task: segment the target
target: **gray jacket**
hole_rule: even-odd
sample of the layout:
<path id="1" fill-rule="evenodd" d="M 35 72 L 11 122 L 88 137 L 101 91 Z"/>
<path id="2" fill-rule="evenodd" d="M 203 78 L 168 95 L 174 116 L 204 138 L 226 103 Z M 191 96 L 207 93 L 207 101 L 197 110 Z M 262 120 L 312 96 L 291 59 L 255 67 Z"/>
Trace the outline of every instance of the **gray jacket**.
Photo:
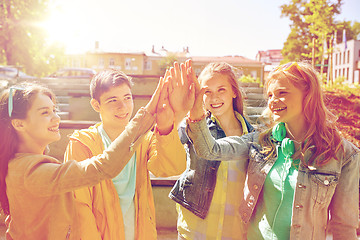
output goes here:
<path id="1" fill-rule="evenodd" d="M 187 157 L 187 168 L 176 182 L 169 195 L 170 198 L 193 213 L 197 216 L 203 219 L 205 218 L 209 210 L 215 187 L 216 183 L 217 171 L 221 161 L 211 161 L 198 157 L 195 153 L 192 144 L 185 131 L 186 123 L 182 122 L 178 131 L 180 139 L 185 149 Z M 207 126 L 212 136 L 216 139 L 225 137 L 225 133 L 215 121 L 214 122 L 209 116 L 206 120 Z M 249 132 L 253 131 L 253 127 L 244 119 Z"/>
<path id="2" fill-rule="evenodd" d="M 356 228 L 358 227 L 359 207 L 359 149 L 349 142 L 343 139 L 344 151 L 339 152 L 337 156 L 338 160 L 332 159 L 327 165 L 314 169 L 310 169 L 300 164 L 295 193 L 292 214 L 292 221 L 290 233 L 290 239 L 325 239 L 328 227 L 331 227 L 334 239 L 357 239 L 356 234 Z M 264 156 L 260 151 L 261 147 L 258 142 L 259 133 L 255 132 L 241 137 L 228 137 L 217 140 L 211 137 L 204 120 L 197 123 L 189 123 L 187 130 L 188 135 L 192 142 L 196 152 L 200 157 L 211 160 L 236 160 L 248 162 L 247 175 L 244 192 L 244 198 L 239 209 L 241 215 L 244 222 L 249 222 L 261 193 L 264 182 L 267 175 L 277 158 L 277 157 L 265 160 Z M 305 154 L 305 161 L 309 158 L 313 152 L 309 149 Z"/>

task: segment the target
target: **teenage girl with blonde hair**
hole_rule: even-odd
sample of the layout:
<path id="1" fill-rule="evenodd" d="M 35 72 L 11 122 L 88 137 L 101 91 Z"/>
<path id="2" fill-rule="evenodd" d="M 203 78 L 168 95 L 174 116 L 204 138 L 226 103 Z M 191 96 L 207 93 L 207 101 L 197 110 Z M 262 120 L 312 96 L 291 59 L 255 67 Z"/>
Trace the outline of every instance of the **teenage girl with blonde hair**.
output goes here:
<path id="1" fill-rule="evenodd" d="M 247 239 L 325 239 L 330 228 L 334 239 L 357 239 L 355 230 L 358 226 L 359 156 L 359 149 L 346 140 L 341 138 L 334 125 L 334 118 L 324 105 L 319 76 L 311 66 L 305 63 L 291 62 L 280 66 L 270 74 L 265 84 L 266 91 L 268 98 L 268 108 L 275 125 L 262 133 L 256 132 L 240 137 L 228 137 L 216 140 L 212 137 L 203 118 L 204 112 L 201 99 L 204 92 L 198 85 L 195 102 L 187 119 L 187 133 L 199 157 L 206 159 L 223 161 L 236 160 L 248 164 L 244 195 L 239 208 L 236 211 L 245 223 L 249 223 Z M 192 73 L 188 76 L 197 82 Z M 191 72 L 191 68 L 186 71 Z"/>
<path id="2" fill-rule="evenodd" d="M 241 201 L 245 179 L 246 166 L 235 161 L 230 162 L 210 161 L 196 156 L 192 144 L 185 131 L 185 122 L 179 127 L 179 135 L 187 154 L 187 168 L 176 183 L 170 194 L 170 198 L 177 203 L 176 207 L 178 214 L 178 222 L 177 226 L 179 239 L 246 239 L 246 227 L 242 222 L 240 216 L 236 213 Z M 199 77 L 200 84 L 205 90 L 204 100 L 206 111 L 206 125 L 214 138 L 218 139 L 228 136 L 239 136 L 251 132 L 253 128 L 244 117 L 243 99 L 236 75 L 236 69 L 224 62 L 209 63 L 203 70 Z M 176 112 L 178 105 L 185 106 L 178 101 L 173 101 L 180 87 L 169 85 L 170 103 Z M 181 69 L 176 62 L 171 71 L 173 80 L 179 81 Z M 187 61 L 182 67 L 182 72 L 185 73 L 185 65 L 190 66 L 191 61 Z M 187 77 L 182 75 L 183 81 L 187 82 Z M 182 96 L 187 95 L 183 92 Z"/>

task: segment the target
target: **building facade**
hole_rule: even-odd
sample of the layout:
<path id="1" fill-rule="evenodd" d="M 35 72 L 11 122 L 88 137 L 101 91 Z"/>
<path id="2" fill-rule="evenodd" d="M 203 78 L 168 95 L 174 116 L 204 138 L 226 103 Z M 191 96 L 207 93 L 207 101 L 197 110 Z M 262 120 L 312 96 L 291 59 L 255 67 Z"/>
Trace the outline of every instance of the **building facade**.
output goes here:
<path id="1" fill-rule="evenodd" d="M 340 43 L 335 45 L 332 56 L 333 67 L 332 68 L 332 75 L 334 80 L 340 77 L 344 77 L 346 82 L 350 84 L 359 84 L 360 78 L 360 40 L 348 40 L 350 41 Z"/>

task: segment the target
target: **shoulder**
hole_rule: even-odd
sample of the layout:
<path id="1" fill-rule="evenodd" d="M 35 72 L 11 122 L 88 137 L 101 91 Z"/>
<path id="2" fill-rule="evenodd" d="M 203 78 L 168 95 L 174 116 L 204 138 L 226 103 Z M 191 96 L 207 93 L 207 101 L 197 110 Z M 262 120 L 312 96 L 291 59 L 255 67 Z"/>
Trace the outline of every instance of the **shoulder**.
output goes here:
<path id="1" fill-rule="evenodd" d="M 360 157 L 360 149 L 346 139 L 343 138 L 342 141 L 342 148 L 337 154 L 337 156 L 340 160 L 341 158 L 344 163 L 344 164 L 349 161 L 352 157 L 357 156 L 355 157 Z"/>
<path id="2" fill-rule="evenodd" d="M 97 124 L 92 126 L 87 129 L 75 130 L 71 136 L 69 137 L 71 142 L 75 140 L 83 143 L 86 145 L 88 145 L 90 143 L 95 141 L 96 142 L 101 138 L 100 135 L 97 130 L 97 126 L 100 124 Z"/>

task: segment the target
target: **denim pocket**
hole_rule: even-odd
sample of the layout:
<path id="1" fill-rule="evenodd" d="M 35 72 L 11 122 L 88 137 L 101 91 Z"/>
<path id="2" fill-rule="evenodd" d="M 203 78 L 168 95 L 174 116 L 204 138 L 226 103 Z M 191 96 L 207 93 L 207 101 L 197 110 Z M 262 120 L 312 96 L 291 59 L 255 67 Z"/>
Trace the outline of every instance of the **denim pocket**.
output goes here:
<path id="1" fill-rule="evenodd" d="M 310 175 L 311 181 L 311 195 L 313 199 L 316 203 L 321 204 L 327 203 L 329 204 L 334 193 L 336 186 L 338 182 L 338 178 L 337 174 L 324 172 L 315 172 Z"/>

